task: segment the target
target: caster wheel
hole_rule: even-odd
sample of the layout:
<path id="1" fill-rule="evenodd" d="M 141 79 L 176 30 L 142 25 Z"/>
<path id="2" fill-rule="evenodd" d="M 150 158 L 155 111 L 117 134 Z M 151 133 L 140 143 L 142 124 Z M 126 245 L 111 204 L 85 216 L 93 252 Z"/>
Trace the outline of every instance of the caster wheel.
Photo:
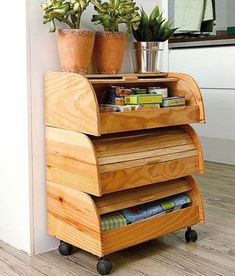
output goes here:
<path id="1" fill-rule="evenodd" d="M 101 259 L 100 259 L 97 264 L 96 268 L 98 273 L 101 275 L 108 275 L 110 272 L 112 268 L 112 265 L 110 261 L 109 260 Z"/>
<path id="2" fill-rule="evenodd" d="M 71 255 L 71 254 L 73 250 L 73 246 L 71 244 L 61 241 L 59 246 L 58 249 L 59 253 L 64 256 L 66 256 Z"/>
<path id="3" fill-rule="evenodd" d="M 196 231 L 191 229 L 190 227 L 185 233 L 185 238 L 187 242 L 196 242 L 198 238 L 197 232 Z"/>

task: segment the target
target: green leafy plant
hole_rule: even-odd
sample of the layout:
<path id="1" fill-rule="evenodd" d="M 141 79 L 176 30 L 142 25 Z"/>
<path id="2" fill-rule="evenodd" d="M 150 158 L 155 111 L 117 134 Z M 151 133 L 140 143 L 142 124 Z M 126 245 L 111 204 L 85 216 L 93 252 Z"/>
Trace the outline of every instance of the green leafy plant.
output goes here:
<path id="1" fill-rule="evenodd" d="M 110 0 L 107 2 L 102 2 L 102 0 L 91 0 L 94 7 L 98 14 L 97 15 L 93 15 L 92 22 L 102 25 L 105 31 L 115 32 L 119 30 L 119 24 L 125 24 L 129 31 L 137 29 L 140 21 L 140 17 L 138 11 L 139 7 L 136 7 L 136 3 L 132 0 Z"/>
<path id="2" fill-rule="evenodd" d="M 140 22 L 140 23 L 137 29 L 133 29 L 133 34 L 136 40 L 139 41 L 145 42 L 152 41 L 156 41 L 163 42 L 167 40 L 173 35 L 176 30 L 177 29 L 171 29 L 173 23 L 171 19 L 170 18 L 167 22 L 163 17 L 163 13 L 160 13 L 160 9 L 157 5 L 153 10 L 149 17 L 146 13 L 143 8 L 141 9 Z"/>
<path id="3" fill-rule="evenodd" d="M 55 32 L 56 30 L 55 20 L 56 21 L 62 22 L 66 24 L 72 29 L 78 29 L 80 28 L 81 16 L 82 14 L 86 9 L 90 2 L 90 0 L 69 0 L 71 1 L 63 0 L 45 0 L 41 5 L 41 6 L 43 10 L 43 23 L 45 24 L 50 23 L 50 32 Z"/>

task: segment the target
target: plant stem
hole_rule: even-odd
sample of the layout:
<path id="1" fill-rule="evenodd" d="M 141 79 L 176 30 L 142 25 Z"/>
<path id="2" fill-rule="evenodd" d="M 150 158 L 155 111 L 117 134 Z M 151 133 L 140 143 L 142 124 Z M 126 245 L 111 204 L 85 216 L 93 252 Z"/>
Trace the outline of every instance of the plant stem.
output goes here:
<path id="1" fill-rule="evenodd" d="M 81 15 L 79 15 L 77 16 L 76 29 L 78 29 L 80 28 Z"/>
<path id="2" fill-rule="evenodd" d="M 63 19 L 63 22 L 67 24 L 72 30 L 74 27 L 73 23 L 66 19 Z"/>

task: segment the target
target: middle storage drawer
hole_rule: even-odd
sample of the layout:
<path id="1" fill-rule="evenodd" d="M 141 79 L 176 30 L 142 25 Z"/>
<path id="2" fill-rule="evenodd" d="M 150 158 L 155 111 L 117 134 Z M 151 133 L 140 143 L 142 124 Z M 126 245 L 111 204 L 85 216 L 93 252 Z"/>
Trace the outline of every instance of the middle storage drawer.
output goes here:
<path id="1" fill-rule="evenodd" d="M 152 130 L 105 135 L 101 137 L 91 137 L 80 133 L 51 127 L 47 127 L 46 134 L 46 147 L 47 181 L 53 182 L 68 186 L 97 196 L 150 184 L 178 178 L 196 173 L 203 173 L 203 162 L 200 143 L 196 134 L 190 126 L 181 126 L 179 127 L 164 128 Z"/>

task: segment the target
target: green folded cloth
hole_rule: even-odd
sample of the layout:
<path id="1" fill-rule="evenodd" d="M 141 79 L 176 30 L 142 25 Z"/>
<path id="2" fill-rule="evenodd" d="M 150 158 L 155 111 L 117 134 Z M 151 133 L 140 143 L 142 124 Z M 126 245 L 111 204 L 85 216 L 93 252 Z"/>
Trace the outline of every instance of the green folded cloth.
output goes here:
<path id="1" fill-rule="evenodd" d="M 101 219 L 101 227 L 102 231 L 106 231 L 121 227 L 127 225 L 127 222 L 124 216 L 121 214 L 117 212 L 116 213 L 112 213 L 107 215 L 102 216 Z"/>
<path id="2" fill-rule="evenodd" d="M 213 0 L 175 0 L 175 27 L 177 27 L 179 32 L 200 32 L 202 28 L 202 26 L 205 22 L 210 23 L 214 21 L 215 19 L 215 6 Z M 213 24 L 212 27 L 213 29 Z"/>

